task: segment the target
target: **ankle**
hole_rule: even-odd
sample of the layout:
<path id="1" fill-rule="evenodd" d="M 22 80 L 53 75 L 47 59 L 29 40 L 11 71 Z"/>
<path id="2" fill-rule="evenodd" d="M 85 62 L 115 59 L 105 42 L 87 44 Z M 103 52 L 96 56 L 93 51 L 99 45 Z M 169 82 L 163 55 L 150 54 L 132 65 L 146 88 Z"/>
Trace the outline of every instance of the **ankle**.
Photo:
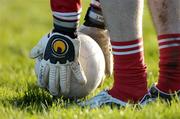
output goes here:
<path id="1" fill-rule="evenodd" d="M 146 93 L 147 95 L 147 80 L 146 82 L 147 75 L 146 70 L 146 66 L 144 62 L 143 49 L 143 43 L 142 39 L 137 39 L 137 40 L 122 42 L 112 42 L 112 46 L 114 58 L 114 83 L 113 87 L 109 92 L 112 96 L 119 99 L 128 102 L 126 101 L 131 101 L 136 102 L 140 100 Z"/>
<path id="2" fill-rule="evenodd" d="M 158 36 L 159 42 L 160 57 L 159 68 L 160 66 L 159 75 L 159 80 L 157 86 L 158 88 L 164 92 L 168 93 L 173 92 L 179 90 L 180 90 L 180 43 L 180 34 L 164 34 L 166 35 L 162 35 Z"/>

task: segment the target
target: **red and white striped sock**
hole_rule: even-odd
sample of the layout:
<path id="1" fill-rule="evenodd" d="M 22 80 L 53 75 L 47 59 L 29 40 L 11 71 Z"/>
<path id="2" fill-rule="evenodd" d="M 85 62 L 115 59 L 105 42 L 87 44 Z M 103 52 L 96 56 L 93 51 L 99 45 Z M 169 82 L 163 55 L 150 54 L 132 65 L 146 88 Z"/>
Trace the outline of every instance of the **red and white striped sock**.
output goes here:
<path id="1" fill-rule="evenodd" d="M 160 67 L 159 74 L 159 78 L 157 86 L 157 88 L 164 92 L 168 93 L 173 92 L 179 90 L 180 90 L 180 34 L 165 34 L 167 35 L 162 35 L 158 36 L 159 48 L 160 52 L 160 56 L 159 69 Z"/>
<path id="2" fill-rule="evenodd" d="M 147 79 L 146 81 L 147 75 L 146 70 L 146 66 L 144 62 L 143 45 L 143 40 L 141 39 L 136 39 L 138 40 L 123 42 L 112 42 L 112 46 L 114 59 L 114 84 L 111 90 L 109 90 L 109 94 L 114 97 L 126 102 L 129 101 L 137 102 L 138 101 L 146 94 L 147 94 Z"/>
<path id="3" fill-rule="evenodd" d="M 77 30 L 78 25 L 80 17 L 80 14 L 82 10 L 81 7 L 81 1 L 79 0 L 51 0 L 51 7 L 53 16 L 54 26 L 55 30 L 58 31 L 62 32 L 64 31 L 69 32 L 73 32 Z"/>

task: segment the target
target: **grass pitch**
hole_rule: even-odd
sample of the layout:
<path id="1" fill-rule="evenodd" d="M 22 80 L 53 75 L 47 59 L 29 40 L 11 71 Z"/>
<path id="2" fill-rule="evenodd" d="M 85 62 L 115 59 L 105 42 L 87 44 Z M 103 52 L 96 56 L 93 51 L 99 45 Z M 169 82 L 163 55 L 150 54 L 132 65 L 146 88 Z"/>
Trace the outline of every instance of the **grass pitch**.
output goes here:
<path id="1" fill-rule="evenodd" d="M 102 119 L 100 118 L 107 119 L 119 118 L 128 119 L 139 119 L 143 118 L 152 119 L 158 118 L 156 119 L 180 119 L 180 103 L 175 101 L 170 105 L 159 101 L 155 103 L 148 105 L 141 109 L 136 109 L 131 107 L 127 107 L 121 110 L 115 109 L 110 109 L 109 107 L 105 107 L 100 109 L 90 110 L 87 108 L 83 109 L 79 107 L 73 103 L 69 105 L 61 99 L 54 101 L 51 96 L 45 91 L 37 87 L 36 82 L 36 78 L 34 72 L 34 61 L 28 58 L 28 54 L 31 48 L 37 43 L 41 36 L 48 32 L 52 27 L 52 20 L 51 13 L 48 0 L 0 0 L 0 119 L 19 119 L 28 118 L 37 119 L 41 118 L 52 119 L 66 119 L 70 118 L 77 119 Z M 144 16 L 144 33 L 145 57 L 148 69 L 148 83 L 149 87 L 153 83 L 157 81 L 158 71 L 158 56 L 156 35 L 146 6 Z M 93 96 L 101 90 L 106 87 L 111 87 L 113 82 L 112 78 L 108 78 L 105 82 L 104 86 L 96 90 L 95 92 L 88 96 L 88 98 Z M 85 0 L 83 5 L 88 7 L 89 0 Z M 84 8 L 82 17 L 86 10 L 85 6 Z M 83 19 L 81 19 L 82 24 Z"/>

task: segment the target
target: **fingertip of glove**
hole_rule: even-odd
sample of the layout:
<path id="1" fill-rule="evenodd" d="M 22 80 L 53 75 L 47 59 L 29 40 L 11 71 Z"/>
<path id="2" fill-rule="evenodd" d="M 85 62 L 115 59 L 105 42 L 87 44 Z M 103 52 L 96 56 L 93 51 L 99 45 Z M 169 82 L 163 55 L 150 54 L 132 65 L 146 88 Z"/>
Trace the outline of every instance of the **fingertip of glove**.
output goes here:
<path id="1" fill-rule="evenodd" d="M 40 49 L 36 47 L 35 47 L 30 51 L 29 56 L 30 58 L 34 59 L 41 55 L 42 54 L 41 49 Z"/>
<path id="2" fill-rule="evenodd" d="M 32 53 L 32 51 L 30 51 L 29 56 L 29 58 L 34 59 L 34 57 Z"/>
<path id="3" fill-rule="evenodd" d="M 31 51 L 29 54 L 29 58 L 34 59 L 38 57 L 38 55 L 34 55 L 36 54 Z"/>
<path id="4" fill-rule="evenodd" d="M 64 90 L 66 91 L 61 91 L 61 95 L 62 93 L 65 97 L 66 96 L 70 93 L 70 90 Z"/>
<path id="5" fill-rule="evenodd" d="M 86 85 L 87 84 L 87 80 L 78 80 L 81 85 Z"/>

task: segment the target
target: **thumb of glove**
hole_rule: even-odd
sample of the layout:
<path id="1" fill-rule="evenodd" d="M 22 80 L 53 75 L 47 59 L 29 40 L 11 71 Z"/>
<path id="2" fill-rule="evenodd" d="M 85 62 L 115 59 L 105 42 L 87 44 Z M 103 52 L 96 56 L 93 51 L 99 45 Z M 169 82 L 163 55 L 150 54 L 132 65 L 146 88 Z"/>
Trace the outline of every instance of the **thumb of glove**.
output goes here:
<path id="1" fill-rule="evenodd" d="M 38 57 L 43 54 L 43 48 L 39 45 L 37 45 L 33 48 L 32 49 L 29 55 L 30 58 L 34 59 Z"/>
<path id="2" fill-rule="evenodd" d="M 30 58 L 34 59 L 40 56 L 41 55 L 43 55 L 44 49 L 46 46 L 49 39 L 49 34 L 48 34 L 44 36 L 40 39 L 40 40 L 36 46 L 34 46 L 34 49 L 33 47 L 29 55 Z"/>

